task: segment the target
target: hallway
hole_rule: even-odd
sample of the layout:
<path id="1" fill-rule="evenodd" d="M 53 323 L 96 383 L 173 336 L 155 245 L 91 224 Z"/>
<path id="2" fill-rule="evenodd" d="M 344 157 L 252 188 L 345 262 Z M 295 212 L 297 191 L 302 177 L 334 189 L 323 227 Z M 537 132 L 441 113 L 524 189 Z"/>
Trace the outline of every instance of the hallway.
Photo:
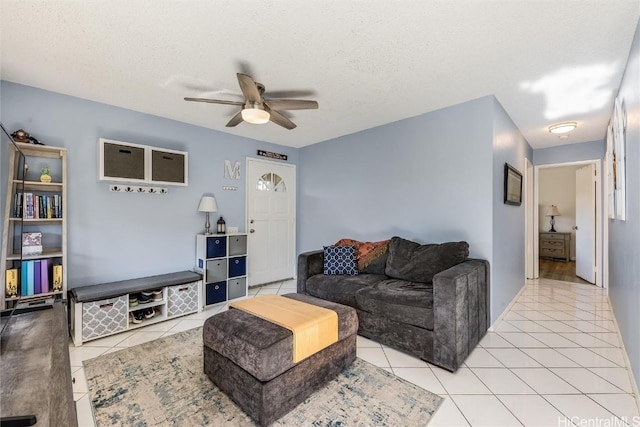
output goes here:
<path id="1" fill-rule="evenodd" d="M 583 284 L 592 284 L 575 275 L 576 274 L 576 265 L 575 261 L 566 262 L 549 259 L 539 258 L 539 277 L 541 278 Z"/>

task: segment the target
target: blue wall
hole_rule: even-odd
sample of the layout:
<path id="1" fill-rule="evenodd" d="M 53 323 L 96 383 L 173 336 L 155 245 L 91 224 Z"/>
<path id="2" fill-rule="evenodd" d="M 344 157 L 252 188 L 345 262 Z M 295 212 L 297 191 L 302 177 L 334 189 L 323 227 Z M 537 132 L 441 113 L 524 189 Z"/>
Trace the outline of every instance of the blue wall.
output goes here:
<path id="1" fill-rule="evenodd" d="M 245 157 L 254 157 L 258 148 L 289 155 L 289 163 L 297 164 L 298 150 L 232 135 L 162 118 L 3 81 L 0 85 L 2 121 L 10 132 L 23 128 L 47 145 L 66 147 L 68 151 L 68 285 L 73 287 L 194 268 L 196 234 L 204 231 L 204 214 L 196 212 L 202 194 L 208 193 L 216 196 L 219 212 L 214 215 L 213 222 L 222 214 L 228 226 L 236 226 L 245 231 Z M 189 152 L 189 183 L 188 187 L 170 186 L 168 195 L 109 193 L 109 183 L 98 181 L 98 141 L 100 137 Z M 224 163 L 226 159 L 241 163 L 241 180 L 224 179 Z M 237 186 L 238 191 L 222 191 L 222 185 Z"/>
<path id="2" fill-rule="evenodd" d="M 610 285 L 609 292 L 614 313 L 620 328 L 624 344 L 635 376 L 636 384 L 640 384 L 640 173 L 639 169 L 640 161 L 640 21 L 636 31 L 626 69 L 618 95 L 624 102 L 627 116 L 626 141 L 626 167 L 627 221 L 610 220 L 609 237 L 609 259 Z"/>
<path id="3" fill-rule="evenodd" d="M 491 255 L 491 118 L 492 96 L 480 99 L 306 147 L 300 149 L 299 188 L 299 251 L 316 249 L 345 237 L 370 241 L 387 239 L 395 235 L 425 243 L 464 240 L 469 242 L 472 256 L 489 259 Z"/>
<path id="4" fill-rule="evenodd" d="M 299 251 L 316 249 L 345 237 L 361 240 L 380 240 L 396 235 L 424 243 L 465 240 L 470 244 L 471 256 L 491 261 L 491 316 L 493 321 L 499 316 L 524 284 L 524 208 L 503 204 L 504 162 L 524 171 L 524 158 L 533 156 L 531 148 L 499 103 L 492 95 L 458 105 L 303 148 L 300 153 L 299 186 Z"/>
<path id="5" fill-rule="evenodd" d="M 604 139 L 595 141 L 573 144 L 534 150 L 532 163 L 537 166 L 542 165 L 582 161 L 601 159 L 605 158 L 606 146 Z"/>
<path id="6" fill-rule="evenodd" d="M 492 322 L 502 313 L 524 284 L 525 272 L 525 207 L 523 194 L 523 202 L 521 206 L 508 205 L 504 203 L 504 164 L 508 163 L 522 173 L 524 183 L 525 158 L 532 159 L 533 151 L 516 126 L 498 101 L 494 97 L 493 110 L 493 147 L 493 209 L 492 226 L 493 236 L 491 302 Z"/>

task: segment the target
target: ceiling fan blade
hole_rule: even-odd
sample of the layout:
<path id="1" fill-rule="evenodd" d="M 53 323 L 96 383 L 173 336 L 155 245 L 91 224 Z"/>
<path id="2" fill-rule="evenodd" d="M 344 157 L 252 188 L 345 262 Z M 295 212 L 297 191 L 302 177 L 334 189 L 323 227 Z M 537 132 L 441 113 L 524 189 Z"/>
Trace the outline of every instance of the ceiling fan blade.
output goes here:
<path id="1" fill-rule="evenodd" d="M 289 130 L 294 129 L 297 125 L 280 113 L 274 110 L 269 110 L 270 116 L 270 120 L 275 123 Z"/>
<path id="2" fill-rule="evenodd" d="M 288 99 L 291 98 L 310 97 L 315 96 L 317 92 L 310 90 L 269 90 L 263 95 L 269 98 L 284 98 Z"/>
<path id="3" fill-rule="evenodd" d="M 226 127 L 234 127 L 236 126 L 243 121 L 242 114 L 241 116 L 242 110 L 235 115 L 234 115 L 226 125 Z"/>
<path id="4" fill-rule="evenodd" d="M 191 101 L 208 103 L 212 103 L 230 105 L 242 106 L 245 103 L 238 101 L 233 101 L 221 100 L 213 99 L 199 98 L 185 97 L 184 100 L 187 101 Z"/>
<path id="5" fill-rule="evenodd" d="M 262 99 L 261 95 L 253 78 L 246 74 L 238 73 L 237 75 L 240 87 L 247 101 L 257 103 L 261 103 Z"/>
<path id="6" fill-rule="evenodd" d="M 271 99 L 269 100 L 265 100 L 265 102 L 271 109 L 280 110 L 292 110 L 313 109 L 318 109 L 318 102 L 311 100 L 281 99 Z"/>

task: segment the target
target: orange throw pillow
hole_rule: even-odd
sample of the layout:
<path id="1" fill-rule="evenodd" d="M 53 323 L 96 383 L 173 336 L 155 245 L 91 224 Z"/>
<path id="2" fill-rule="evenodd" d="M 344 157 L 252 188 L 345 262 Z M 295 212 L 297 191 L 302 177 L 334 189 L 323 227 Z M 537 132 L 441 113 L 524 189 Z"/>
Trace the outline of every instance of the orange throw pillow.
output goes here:
<path id="1" fill-rule="evenodd" d="M 335 243 L 335 246 L 356 246 L 356 261 L 358 270 L 360 271 L 367 267 L 372 261 L 387 251 L 390 240 L 386 240 L 377 242 L 361 242 L 356 240 L 344 238 Z"/>

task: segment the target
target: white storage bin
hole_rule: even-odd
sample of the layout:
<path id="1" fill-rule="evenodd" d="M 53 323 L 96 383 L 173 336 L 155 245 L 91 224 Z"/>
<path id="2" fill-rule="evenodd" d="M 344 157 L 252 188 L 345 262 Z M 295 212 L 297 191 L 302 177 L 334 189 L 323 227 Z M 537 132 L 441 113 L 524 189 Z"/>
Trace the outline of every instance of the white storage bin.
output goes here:
<path id="1" fill-rule="evenodd" d="M 124 295 L 118 297 L 97 301 L 83 303 L 82 308 L 82 337 L 83 341 L 123 331 L 127 329 L 128 302 L 128 296 Z"/>
<path id="2" fill-rule="evenodd" d="M 198 299 L 198 286 L 199 282 L 193 282 L 193 283 L 171 286 L 168 287 L 167 292 L 167 305 L 168 309 L 167 316 L 170 317 L 191 312 L 197 312 L 199 308 Z"/>

